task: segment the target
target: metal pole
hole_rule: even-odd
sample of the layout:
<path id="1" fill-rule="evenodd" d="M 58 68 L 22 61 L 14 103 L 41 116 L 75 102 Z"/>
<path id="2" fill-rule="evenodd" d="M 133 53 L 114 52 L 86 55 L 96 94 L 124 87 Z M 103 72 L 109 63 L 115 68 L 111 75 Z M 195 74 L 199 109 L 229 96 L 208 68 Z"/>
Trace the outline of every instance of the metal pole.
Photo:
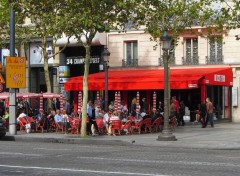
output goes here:
<path id="1" fill-rule="evenodd" d="M 105 110 L 108 111 L 108 62 L 106 61 L 104 61 L 104 65 L 105 75 L 105 101 L 104 99 Z"/>
<path id="2" fill-rule="evenodd" d="M 177 140 L 173 134 L 172 136 L 172 132 L 169 128 L 169 110 L 170 100 L 169 95 L 170 91 L 169 76 L 169 70 L 168 65 L 169 59 L 169 55 L 167 51 L 165 51 L 163 52 L 164 68 L 164 124 L 162 133 L 159 135 L 157 140 L 162 141 L 175 141 Z"/>
<path id="3" fill-rule="evenodd" d="M 10 114 L 9 121 L 9 132 L 11 135 L 15 135 L 17 134 L 16 125 L 16 89 L 12 88 L 9 91 L 9 100 L 10 98 L 9 105 L 9 116 Z M 11 8 L 10 11 L 10 56 L 14 57 L 15 55 L 15 14 L 13 8 Z"/>

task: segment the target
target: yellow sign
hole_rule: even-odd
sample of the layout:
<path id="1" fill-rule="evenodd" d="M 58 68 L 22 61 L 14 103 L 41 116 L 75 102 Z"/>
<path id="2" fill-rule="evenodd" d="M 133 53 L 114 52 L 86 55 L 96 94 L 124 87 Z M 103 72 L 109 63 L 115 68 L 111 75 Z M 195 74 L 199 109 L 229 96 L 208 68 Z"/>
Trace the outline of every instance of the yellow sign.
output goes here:
<path id="1" fill-rule="evenodd" d="M 6 87 L 9 88 L 26 88 L 26 58 L 22 57 L 6 57 Z"/>

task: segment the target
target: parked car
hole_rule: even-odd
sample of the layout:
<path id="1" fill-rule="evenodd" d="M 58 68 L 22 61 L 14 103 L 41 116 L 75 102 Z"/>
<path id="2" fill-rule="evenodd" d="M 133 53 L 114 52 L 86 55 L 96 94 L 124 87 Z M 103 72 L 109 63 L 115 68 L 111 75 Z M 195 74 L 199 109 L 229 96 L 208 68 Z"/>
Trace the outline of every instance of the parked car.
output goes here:
<path id="1" fill-rule="evenodd" d="M 3 138 L 6 134 L 6 132 L 7 130 L 2 118 L 0 116 L 0 138 Z"/>

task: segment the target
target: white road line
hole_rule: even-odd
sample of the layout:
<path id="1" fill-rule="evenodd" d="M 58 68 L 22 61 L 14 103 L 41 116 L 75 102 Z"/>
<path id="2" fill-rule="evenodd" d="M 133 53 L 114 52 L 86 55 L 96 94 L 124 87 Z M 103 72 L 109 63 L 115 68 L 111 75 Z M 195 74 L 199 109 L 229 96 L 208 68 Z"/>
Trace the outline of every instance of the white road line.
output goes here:
<path id="1" fill-rule="evenodd" d="M 147 160 L 129 159 L 118 159 L 110 158 L 92 157 L 78 157 L 76 158 L 83 159 L 87 159 L 98 160 L 113 161 L 130 162 L 132 162 L 137 163 L 135 162 L 144 163 L 155 163 L 160 164 L 158 163 L 165 164 L 174 164 L 191 165 L 196 165 L 201 166 L 199 165 L 212 166 L 218 166 L 231 167 L 240 167 L 240 165 L 236 164 L 226 163 L 221 163 L 203 162 L 185 161 L 173 161 L 155 160 Z"/>
<path id="2" fill-rule="evenodd" d="M 141 173 L 125 172 L 118 172 L 108 171 L 92 170 L 75 169 L 59 168 L 43 167 L 36 167 L 20 166 L 4 165 L 0 165 L 0 167 L 10 168 L 14 168 L 29 169 L 47 170 L 49 170 L 53 171 L 53 170 L 57 171 L 61 171 L 76 172 L 93 173 L 109 174 L 114 175 L 130 175 L 147 176 L 171 176 L 169 175 L 150 174 Z"/>
<path id="3" fill-rule="evenodd" d="M 39 157 L 43 155 L 39 154 L 30 154 L 20 153 L 6 152 L 0 152 L 0 155 L 10 155 L 8 156 L 13 155 L 17 155 L 26 156 L 30 156 Z"/>

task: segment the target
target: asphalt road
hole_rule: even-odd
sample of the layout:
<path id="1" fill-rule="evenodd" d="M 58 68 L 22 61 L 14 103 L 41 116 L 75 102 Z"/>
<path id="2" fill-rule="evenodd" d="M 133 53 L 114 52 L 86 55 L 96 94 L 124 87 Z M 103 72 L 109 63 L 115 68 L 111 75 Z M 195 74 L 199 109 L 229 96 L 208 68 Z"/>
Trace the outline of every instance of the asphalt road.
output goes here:
<path id="1" fill-rule="evenodd" d="M 38 176 L 42 175 L 65 176 L 77 175 L 86 176 L 128 176 L 132 175 L 141 176 L 207 176 L 233 176 L 240 175 L 240 150 L 214 150 L 192 149 L 163 148 L 155 147 L 138 146 L 134 144 L 131 146 L 107 146 L 85 145 L 68 144 L 42 143 L 26 143 L 18 142 L 0 141 L 0 176 Z"/>

